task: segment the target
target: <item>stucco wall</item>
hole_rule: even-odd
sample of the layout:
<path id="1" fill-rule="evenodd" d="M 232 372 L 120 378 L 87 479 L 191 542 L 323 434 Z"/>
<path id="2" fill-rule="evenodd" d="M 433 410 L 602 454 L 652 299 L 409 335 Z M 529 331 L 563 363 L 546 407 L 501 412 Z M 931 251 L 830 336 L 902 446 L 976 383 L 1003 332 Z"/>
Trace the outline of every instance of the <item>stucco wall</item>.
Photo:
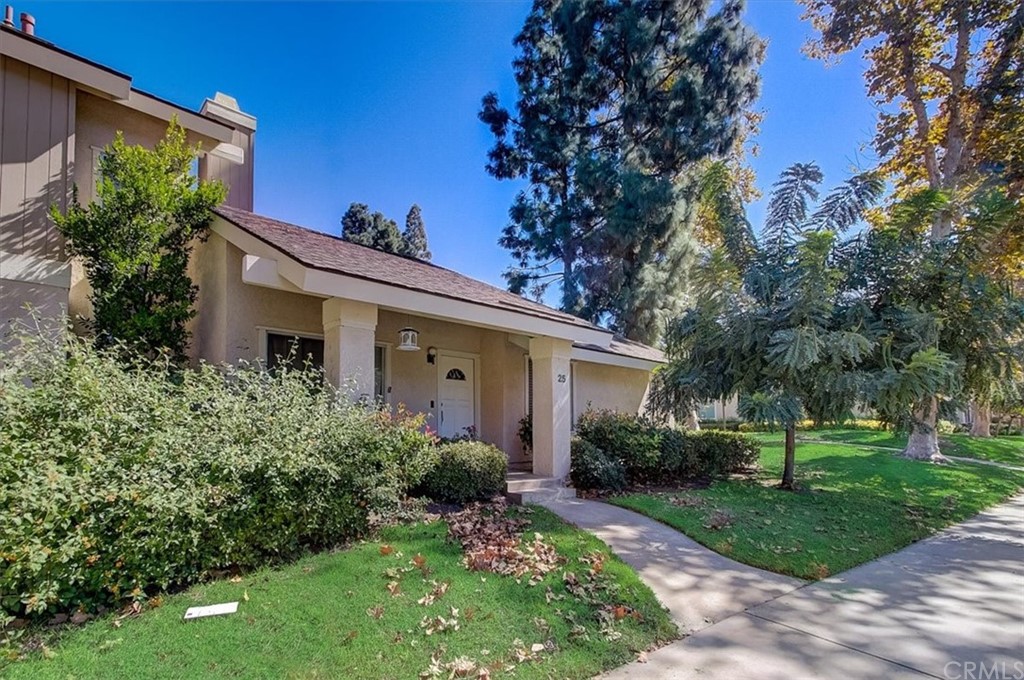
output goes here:
<path id="1" fill-rule="evenodd" d="M 244 284 L 242 280 L 242 251 L 216 234 L 212 234 L 207 241 L 196 246 L 190 274 L 199 287 L 199 297 L 196 304 L 197 314 L 191 326 L 192 336 L 191 356 L 195 359 L 201 358 L 214 363 L 235 363 L 241 360 L 252 361 L 259 359 L 260 328 L 280 329 L 302 334 L 323 335 L 322 298 Z"/>
<path id="2" fill-rule="evenodd" d="M 525 414 L 524 377 L 524 362 L 525 350 L 509 342 L 505 333 L 385 310 L 379 310 L 376 341 L 391 346 L 391 404 L 403 403 L 410 411 L 427 413 L 436 428 L 438 383 L 438 365 L 427 363 L 427 349 L 432 347 L 442 354 L 447 351 L 476 355 L 479 412 L 480 438 L 499 447 L 508 453 L 513 463 L 523 459 L 523 452 L 516 433 L 519 419 Z M 411 325 L 418 330 L 421 350 L 417 352 L 394 351 L 399 329 Z"/>
<path id="3" fill-rule="evenodd" d="M 510 342 L 506 333 L 380 309 L 375 336 L 377 342 L 389 346 L 390 402 L 396 406 L 401 403 L 410 411 L 428 413 L 432 425 L 436 428 L 438 377 L 437 364 L 427 364 L 427 348 L 477 355 L 479 437 L 506 451 L 514 463 L 525 457 L 517 435 L 518 423 L 525 413 L 525 349 Z M 315 336 L 323 335 L 322 298 L 249 285 L 242 281 L 242 260 L 245 253 L 214 233 L 206 242 L 198 245 L 192 261 L 191 274 L 200 291 L 196 307 L 198 313 L 191 325 L 192 336 L 191 357 L 215 363 L 260 360 L 260 330 L 268 328 Z M 420 352 L 395 351 L 399 329 L 409 324 L 419 331 Z"/>
<path id="4" fill-rule="evenodd" d="M 389 347 L 389 401 L 393 405 L 403 404 L 409 411 L 429 414 L 431 426 L 436 427 L 438 388 L 438 366 L 427 362 L 428 348 L 474 355 L 477 359 L 479 437 L 507 452 L 513 463 L 527 460 L 518 437 L 518 423 L 526 412 L 526 349 L 510 340 L 510 334 L 379 308 L 375 341 Z M 323 335 L 322 298 L 249 285 L 242 282 L 242 251 L 215 234 L 197 248 L 191 274 L 201 289 L 193 326 L 192 357 L 214 362 L 233 362 L 260 359 L 260 328 L 269 328 L 315 336 Z M 637 413 L 643 410 L 649 384 L 648 371 L 577 361 L 573 363 L 573 421 L 589 407 Z M 409 325 L 419 330 L 419 352 L 396 351 L 399 329 Z"/>
<path id="5" fill-rule="evenodd" d="M 650 376 L 649 371 L 578 361 L 573 363 L 573 422 L 589 408 L 614 410 L 619 412 L 637 414 L 644 409 L 649 388 Z"/>

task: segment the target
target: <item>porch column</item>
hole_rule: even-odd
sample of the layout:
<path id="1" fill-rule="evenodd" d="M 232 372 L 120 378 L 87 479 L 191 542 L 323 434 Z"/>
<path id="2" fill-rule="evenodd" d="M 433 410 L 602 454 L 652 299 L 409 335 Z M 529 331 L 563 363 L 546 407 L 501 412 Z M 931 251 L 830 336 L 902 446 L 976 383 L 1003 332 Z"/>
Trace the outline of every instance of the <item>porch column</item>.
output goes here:
<path id="1" fill-rule="evenodd" d="M 374 390 L 374 348 L 377 305 L 331 297 L 323 302 L 322 311 L 324 334 L 324 368 L 326 377 L 331 384 L 348 393 L 355 399 L 372 399 Z"/>
<path id="2" fill-rule="evenodd" d="M 570 363 L 571 341 L 547 337 L 530 338 L 529 351 L 533 369 L 533 474 L 563 479 L 568 477 L 570 468 L 571 406 Z"/>

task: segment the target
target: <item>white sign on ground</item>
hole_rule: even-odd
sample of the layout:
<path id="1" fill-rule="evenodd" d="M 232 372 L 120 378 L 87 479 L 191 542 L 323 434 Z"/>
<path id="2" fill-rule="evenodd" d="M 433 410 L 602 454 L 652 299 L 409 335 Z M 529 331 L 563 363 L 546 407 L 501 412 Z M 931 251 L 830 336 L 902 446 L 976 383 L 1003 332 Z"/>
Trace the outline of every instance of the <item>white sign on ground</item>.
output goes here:
<path id="1" fill-rule="evenodd" d="M 237 612 L 239 602 L 234 602 L 203 606 L 191 607 L 187 609 L 184 615 L 184 620 L 188 620 L 212 616 L 231 614 Z"/>

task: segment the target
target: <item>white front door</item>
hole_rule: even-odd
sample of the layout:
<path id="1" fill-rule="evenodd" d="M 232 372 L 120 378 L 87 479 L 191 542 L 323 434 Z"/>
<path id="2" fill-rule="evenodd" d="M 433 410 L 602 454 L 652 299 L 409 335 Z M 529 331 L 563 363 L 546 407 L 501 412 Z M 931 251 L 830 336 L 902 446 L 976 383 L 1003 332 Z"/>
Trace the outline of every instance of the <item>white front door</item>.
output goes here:
<path id="1" fill-rule="evenodd" d="M 475 359 L 441 355 L 437 358 L 439 363 L 438 410 L 438 430 L 441 437 L 450 438 L 468 435 L 469 429 L 475 427 Z"/>

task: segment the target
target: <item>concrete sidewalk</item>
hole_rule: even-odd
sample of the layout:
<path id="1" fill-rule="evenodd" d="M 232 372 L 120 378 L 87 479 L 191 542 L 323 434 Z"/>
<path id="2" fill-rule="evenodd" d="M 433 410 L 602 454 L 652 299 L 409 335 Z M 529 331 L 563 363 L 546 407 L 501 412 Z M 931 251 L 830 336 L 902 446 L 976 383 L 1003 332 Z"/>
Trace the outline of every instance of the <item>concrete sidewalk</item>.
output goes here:
<path id="1" fill-rule="evenodd" d="M 602 540 L 622 559 L 633 567 L 670 613 L 684 635 L 689 635 L 716 622 L 792 591 L 805 583 L 800 580 L 771 573 L 733 561 L 706 548 L 674 529 L 637 513 L 604 503 L 580 499 L 545 501 L 543 505 L 574 525 L 592 533 Z"/>
<path id="2" fill-rule="evenodd" d="M 737 564 L 708 551 L 665 526 L 661 528 L 686 540 L 673 539 L 642 518 L 634 526 L 616 507 L 612 513 L 593 503 L 571 507 L 555 503 L 548 507 L 579 526 L 590 529 L 638 569 L 686 631 L 697 632 L 651 654 L 647 664 L 633 663 L 610 672 L 609 678 L 747 679 L 787 680 L 869 678 L 1024 678 L 1024 495 L 1019 497 L 900 551 L 812 585 L 794 589 L 799 583 Z M 722 622 L 695 628 L 689 610 L 709 620 Z"/>

